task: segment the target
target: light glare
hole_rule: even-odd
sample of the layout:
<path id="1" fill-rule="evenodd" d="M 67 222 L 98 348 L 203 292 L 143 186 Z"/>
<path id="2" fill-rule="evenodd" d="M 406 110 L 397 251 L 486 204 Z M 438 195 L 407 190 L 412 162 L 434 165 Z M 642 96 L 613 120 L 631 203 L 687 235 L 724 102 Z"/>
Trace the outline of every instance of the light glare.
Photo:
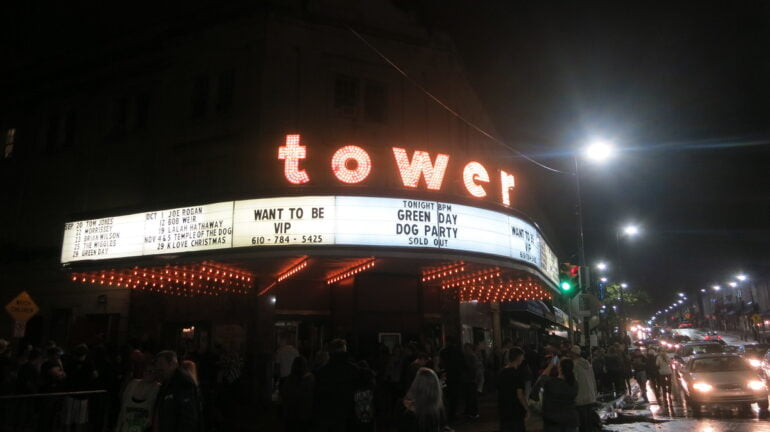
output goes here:
<path id="1" fill-rule="evenodd" d="M 585 155 L 589 160 L 597 162 L 603 162 L 613 156 L 614 150 L 611 144 L 605 141 L 601 140 L 595 140 L 587 147 L 585 151 Z"/>

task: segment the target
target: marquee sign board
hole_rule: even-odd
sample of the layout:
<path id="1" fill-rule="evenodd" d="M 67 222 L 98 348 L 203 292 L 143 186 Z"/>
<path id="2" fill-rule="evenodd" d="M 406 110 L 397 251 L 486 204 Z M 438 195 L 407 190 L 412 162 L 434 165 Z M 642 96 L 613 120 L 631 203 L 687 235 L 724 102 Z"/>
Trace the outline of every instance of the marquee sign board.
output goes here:
<path id="1" fill-rule="evenodd" d="M 500 212 L 465 205 L 427 200 L 348 196 L 301 196 L 233 201 L 104 218 L 69 222 L 65 224 L 61 263 L 208 250 L 255 247 L 332 245 L 445 249 L 500 256 L 530 264 L 538 268 L 554 283 L 558 283 L 558 260 L 537 229 L 525 220 Z"/>

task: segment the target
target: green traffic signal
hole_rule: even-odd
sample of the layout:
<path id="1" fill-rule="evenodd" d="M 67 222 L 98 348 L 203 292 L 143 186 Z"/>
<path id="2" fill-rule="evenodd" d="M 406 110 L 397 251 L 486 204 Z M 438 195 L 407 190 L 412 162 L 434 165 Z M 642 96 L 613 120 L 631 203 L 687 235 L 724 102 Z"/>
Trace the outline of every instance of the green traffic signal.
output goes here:
<path id="1" fill-rule="evenodd" d="M 572 285 L 568 282 L 567 281 L 563 281 L 561 284 L 561 289 L 564 291 L 569 291 L 572 289 Z"/>

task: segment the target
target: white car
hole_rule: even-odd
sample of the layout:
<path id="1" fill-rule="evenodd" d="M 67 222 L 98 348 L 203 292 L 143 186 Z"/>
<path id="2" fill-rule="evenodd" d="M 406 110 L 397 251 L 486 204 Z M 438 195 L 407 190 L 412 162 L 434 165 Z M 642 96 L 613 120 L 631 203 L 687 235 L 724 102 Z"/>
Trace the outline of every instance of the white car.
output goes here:
<path id="1" fill-rule="evenodd" d="M 748 405 L 755 402 L 765 412 L 768 408 L 768 392 L 765 383 L 755 368 L 751 366 L 747 360 L 735 354 L 699 354 L 692 356 L 680 371 L 681 383 L 688 405 L 696 409 L 705 404 L 733 404 Z"/>

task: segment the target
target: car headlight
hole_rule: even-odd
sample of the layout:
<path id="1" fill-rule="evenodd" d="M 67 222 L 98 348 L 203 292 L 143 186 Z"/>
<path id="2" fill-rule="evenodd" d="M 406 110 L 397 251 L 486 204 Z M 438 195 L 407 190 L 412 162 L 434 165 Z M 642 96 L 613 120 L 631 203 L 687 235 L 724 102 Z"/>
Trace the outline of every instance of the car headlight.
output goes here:
<path id="1" fill-rule="evenodd" d="M 752 367 L 756 368 L 760 367 L 761 363 L 761 361 L 757 359 L 749 359 L 749 362 Z"/>
<path id="2" fill-rule="evenodd" d="M 765 384 L 761 381 L 757 380 L 753 380 L 748 382 L 748 388 L 755 391 L 764 390 L 765 390 Z"/>
<path id="3" fill-rule="evenodd" d="M 694 390 L 701 392 L 710 392 L 713 388 L 713 386 L 707 383 L 701 382 L 697 382 L 692 385 L 692 386 Z"/>

